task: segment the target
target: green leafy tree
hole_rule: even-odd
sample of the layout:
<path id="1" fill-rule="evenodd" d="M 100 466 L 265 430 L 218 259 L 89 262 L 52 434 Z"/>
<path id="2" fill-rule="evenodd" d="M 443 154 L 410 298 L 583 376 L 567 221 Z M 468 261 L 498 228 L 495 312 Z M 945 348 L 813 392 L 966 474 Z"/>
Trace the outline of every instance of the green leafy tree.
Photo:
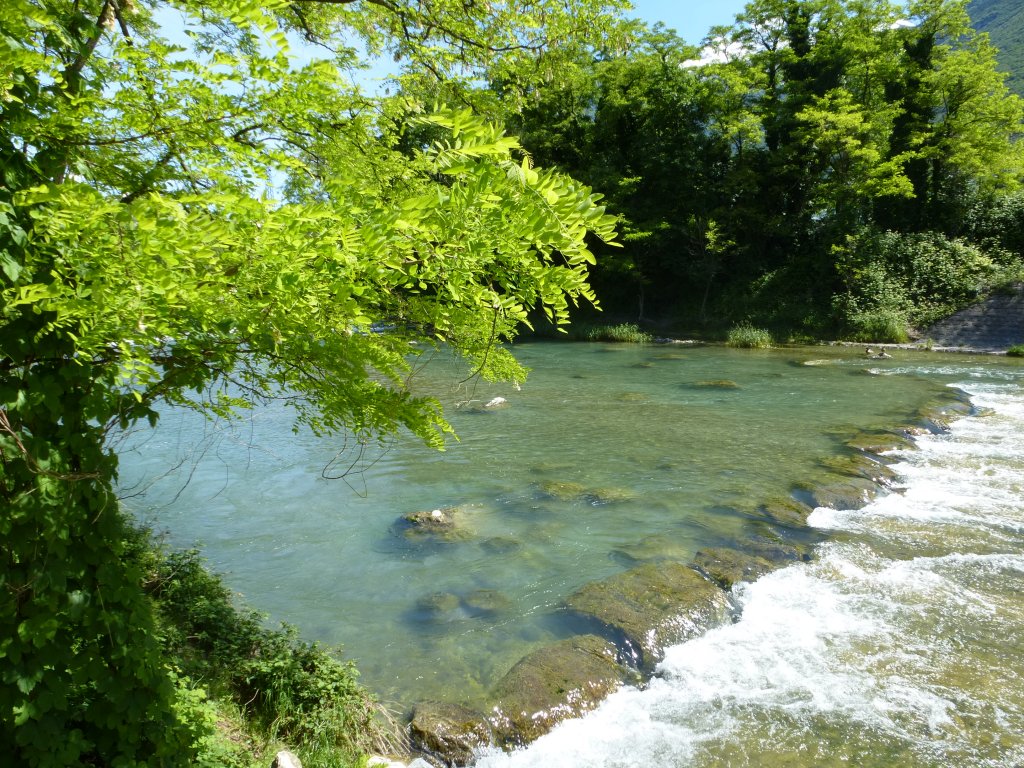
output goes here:
<path id="1" fill-rule="evenodd" d="M 0 34 L 6 42 L 0 69 L 0 418 L 0 730 L 26 765 L 152 765 L 189 763 L 198 735 L 184 717 L 139 584 L 142 575 L 124 557 L 125 525 L 114 492 L 118 462 L 106 438 L 140 420 L 154 422 L 161 402 L 220 415 L 278 398 L 295 408 L 296 424 L 323 435 L 349 431 L 365 442 L 405 429 L 437 448 L 450 430 L 437 403 L 410 390 L 412 341 L 454 347 L 483 376 L 522 376 L 522 370 L 501 346 L 535 308 L 562 325 L 573 302 L 594 300 L 587 281 L 590 236 L 612 241 L 614 224 L 590 189 L 563 175 L 533 168 L 516 140 L 464 109 L 424 110 L 413 102 L 367 97 L 350 83 L 356 55 L 338 42 L 338 31 L 358 34 L 371 51 L 387 51 L 408 61 L 409 78 L 512 65 L 581 31 L 594 36 L 611 23 L 612 2 L 507 3 L 498 14 L 461 2 L 289 3 L 242 0 L 172 3 L 120 0 L 10 0 L 0 10 Z M 299 64 L 288 56 L 289 33 L 322 46 L 327 58 Z M 189 45 L 167 42 L 158 29 L 167 16 L 182 18 Z M 429 130 L 433 143 L 409 145 L 401 132 L 411 123 Z"/>

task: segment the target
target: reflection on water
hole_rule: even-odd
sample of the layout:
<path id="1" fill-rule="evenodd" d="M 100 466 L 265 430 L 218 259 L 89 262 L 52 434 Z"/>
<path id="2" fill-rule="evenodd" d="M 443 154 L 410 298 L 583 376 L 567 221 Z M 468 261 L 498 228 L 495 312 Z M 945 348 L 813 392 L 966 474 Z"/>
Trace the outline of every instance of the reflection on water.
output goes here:
<path id="1" fill-rule="evenodd" d="M 746 353 L 726 350 L 529 344 L 517 353 L 534 371 L 520 391 L 498 385 L 459 390 L 460 371 L 441 360 L 422 371 L 417 385 L 441 398 L 462 440 L 434 454 L 406 440 L 359 457 L 351 447 L 330 468 L 360 460 L 344 481 L 325 481 L 321 475 L 343 444 L 291 433 L 285 409 L 262 408 L 240 426 L 217 428 L 174 413 L 123 451 L 123 486 L 129 490 L 181 460 L 183 467 L 125 502 L 182 546 L 200 542 L 205 554 L 252 606 L 297 625 L 305 638 L 341 644 L 382 698 L 406 704 L 422 698 L 454 696 L 472 703 L 525 653 L 566 633 L 557 607 L 575 587 L 651 559 L 689 560 L 697 549 L 761 534 L 766 524 L 755 508 L 823 472 L 821 463 L 859 430 L 905 425 L 918 408 L 966 371 L 1020 371 L 1004 364 L 911 353 L 883 364 L 861 359 L 855 350 L 820 349 Z M 668 655 L 664 675 L 646 691 L 625 693 L 608 704 L 611 719 L 661 733 L 644 747 L 609 744 L 603 758 L 581 755 L 576 765 L 638 765 L 641 752 L 651 764 L 756 765 L 752 749 L 809 763 L 802 740 L 859 749 L 847 736 L 809 737 L 861 726 L 867 745 L 876 731 L 894 756 L 909 747 L 886 728 L 904 716 L 890 711 L 897 683 L 879 689 L 877 717 L 869 722 L 841 704 L 845 690 L 870 690 L 876 679 L 871 667 L 899 668 L 874 646 L 870 627 L 857 634 L 857 603 L 871 601 L 872 566 L 848 554 L 865 550 L 883 562 L 909 559 L 920 545 L 941 558 L 943 535 L 879 533 L 886 521 L 861 532 L 857 526 L 882 513 L 860 517 L 818 517 L 819 530 L 841 533 L 814 564 L 783 570 L 746 588 L 744 620 Z M 458 536 L 408 536 L 402 515 L 455 506 Z M 766 625 L 744 639 L 761 607 L 795 651 L 785 663 L 770 654 Z M 942 731 L 942 703 L 920 703 L 911 719 Z M 847 660 L 845 672 L 819 681 L 826 651 Z M 479 407 L 497 395 L 509 399 L 508 407 L 492 410 Z M 998 534 L 1012 538 L 1020 531 L 1009 518 Z M 912 628 L 894 624 L 877 631 L 910 635 Z M 804 680 L 801 690 L 787 690 L 784 679 Z M 678 701 L 679 690 L 706 693 Z M 630 697 L 655 702 L 644 711 Z M 822 698 L 839 702 L 819 709 Z"/>

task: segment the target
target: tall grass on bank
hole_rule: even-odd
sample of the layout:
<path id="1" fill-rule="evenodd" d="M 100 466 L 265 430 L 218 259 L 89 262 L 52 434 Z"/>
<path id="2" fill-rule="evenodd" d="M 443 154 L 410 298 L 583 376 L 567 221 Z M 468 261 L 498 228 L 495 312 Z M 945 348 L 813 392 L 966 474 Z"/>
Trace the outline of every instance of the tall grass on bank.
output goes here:
<path id="1" fill-rule="evenodd" d="M 771 334 L 765 329 L 754 327 L 749 323 L 745 322 L 735 325 L 728 333 L 726 345 L 733 347 L 766 349 L 772 347 L 773 341 Z"/>
<path id="2" fill-rule="evenodd" d="M 358 766 L 367 753 L 389 751 L 389 720 L 367 691 L 358 684 L 354 664 L 341 660 L 326 647 L 302 641 L 293 627 L 267 628 L 262 615 L 238 605 L 222 580 L 208 570 L 197 551 L 167 552 L 154 544 L 147 532 L 140 532 L 131 549 L 146 574 L 144 588 L 151 599 L 168 665 L 177 671 L 180 716 L 192 725 L 198 766 L 237 768 L 267 762 L 267 753 L 284 744 L 309 765 Z"/>
<path id="3" fill-rule="evenodd" d="M 622 323 L 624 324 L 589 326 L 583 330 L 583 338 L 589 341 L 597 341 L 631 343 L 649 343 L 653 340 L 653 336 L 645 332 L 635 323 Z"/>

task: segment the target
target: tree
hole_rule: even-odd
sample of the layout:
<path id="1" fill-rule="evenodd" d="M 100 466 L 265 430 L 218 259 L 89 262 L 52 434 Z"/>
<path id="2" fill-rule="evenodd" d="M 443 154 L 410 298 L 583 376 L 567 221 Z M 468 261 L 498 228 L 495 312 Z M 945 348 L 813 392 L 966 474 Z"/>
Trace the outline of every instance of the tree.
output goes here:
<path id="1" fill-rule="evenodd" d="M 349 3 L 222 0 L 170 4 L 124 0 L 11 0 L 0 9 L 0 33 L 8 44 L 0 70 L 0 500 L 0 540 L 0 728 L 27 765 L 94 763 L 120 765 L 188 763 L 194 734 L 176 711 L 174 677 L 161 656 L 137 573 L 121 559 L 125 525 L 114 492 L 118 464 L 106 437 L 140 420 L 156 421 L 160 402 L 223 415 L 276 398 L 296 408 L 296 424 L 324 435 L 350 431 L 365 442 L 406 429 L 437 448 L 450 430 L 437 403 L 411 391 L 410 341 L 453 347 L 484 377 L 521 376 L 524 372 L 501 346 L 536 307 L 562 325 L 572 302 L 595 300 L 587 284 L 588 236 L 613 240 L 613 223 L 591 190 L 558 173 L 534 169 L 516 140 L 464 109 L 427 110 L 406 100 L 367 97 L 346 76 L 359 60 L 329 33 L 355 30 L 370 48 L 406 57 L 411 77 L 516 63 L 558 41 L 602 32 L 617 1 L 508 3 L 497 16 L 462 1 Z M 331 48 L 329 59 L 297 65 L 287 56 L 290 32 Z M 190 45 L 170 44 L 159 33 L 157 12 L 183 14 Z M 427 126 L 439 138 L 429 146 L 402 145 L 402 129 L 409 123 Z"/>

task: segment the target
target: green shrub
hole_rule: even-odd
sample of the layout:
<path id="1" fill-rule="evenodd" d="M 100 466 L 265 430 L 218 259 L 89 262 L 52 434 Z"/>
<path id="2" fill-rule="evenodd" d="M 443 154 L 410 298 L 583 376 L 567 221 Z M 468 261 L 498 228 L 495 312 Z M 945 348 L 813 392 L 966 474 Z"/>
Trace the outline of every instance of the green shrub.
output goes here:
<path id="1" fill-rule="evenodd" d="M 380 750 L 387 739 L 384 725 L 377 717 L 381 710 L 357 681 L 357 673 L 351 662 L 342 662 L 326 648 L 300 640 L 294 628 L 286 626 L 276 630 L 264 627 L 262 615 L 236 606 L 231 593 L 222 580 L 207 569 L 198 553 L 194 551 L 148 554 L 149 576 L 146 587 L 154 603 L 165 653 L 186 679 L 202 681 L 205 691 L 198 693 L 185 687 L 179 690 L 180 707 L 194 725 L 195 740 L 200 749 L 200 763 L 234 765 L 230 745 L 208 733 L 211 714 L 217 706 L 236 709 L 250 735 L 263 742 L 284 741 L 311 764 L 349 765 L 358 763 L 360 755 Z"/>
<path id="2" fill-rule="evenodd" d="M 622 323 L 624 324 L 592 326 L 586 329 L 585 338 L 590 341 L 599 341 L 633 343 L 648 343 L 653 340 L 653 336 L 645 332 L 635 323 Z"/>
<path id="3" fill-rule="evenodd" d="M 748 323 L 740 323 L 728 331 L 727 346 L 743 348 L 771 348 L 773 341 L 770 332 L 764 329 L 755 327 Z"/>
<path id="4" fill-rule="evenodd" d="M 892 334 L 896 329 L 896 318 L 902 318 L 902 324 L 925 327 L 975 301 L 1005 271 L 975 245 L 933 232 L 910 234 L 866 230 L 850 238 L 845 246 L 835 249 L 836 269 L 845 287 L 832 301 L 838 324 L 855 337 L 866 335 L 877 342 L 877 332 L 894 340 L 907 332 Z"/>
<path id="5" fill-rule="evenodd" d="M 889 309 L 879 309 L 872 311 L 856 313 L 847 318 L 848 329 L 844 336 L 848 339 L 854 341 L 890 343 L 905 343 L 909 341 L 906 319 L 900 312 Z"/>
<path id="6" fill-rule="evenodd" d="M 1013 357 L 1024 357 L 1024 344 L 1020 344 L 1010 347 L 1007 351 L 1007 355 Z"/>

